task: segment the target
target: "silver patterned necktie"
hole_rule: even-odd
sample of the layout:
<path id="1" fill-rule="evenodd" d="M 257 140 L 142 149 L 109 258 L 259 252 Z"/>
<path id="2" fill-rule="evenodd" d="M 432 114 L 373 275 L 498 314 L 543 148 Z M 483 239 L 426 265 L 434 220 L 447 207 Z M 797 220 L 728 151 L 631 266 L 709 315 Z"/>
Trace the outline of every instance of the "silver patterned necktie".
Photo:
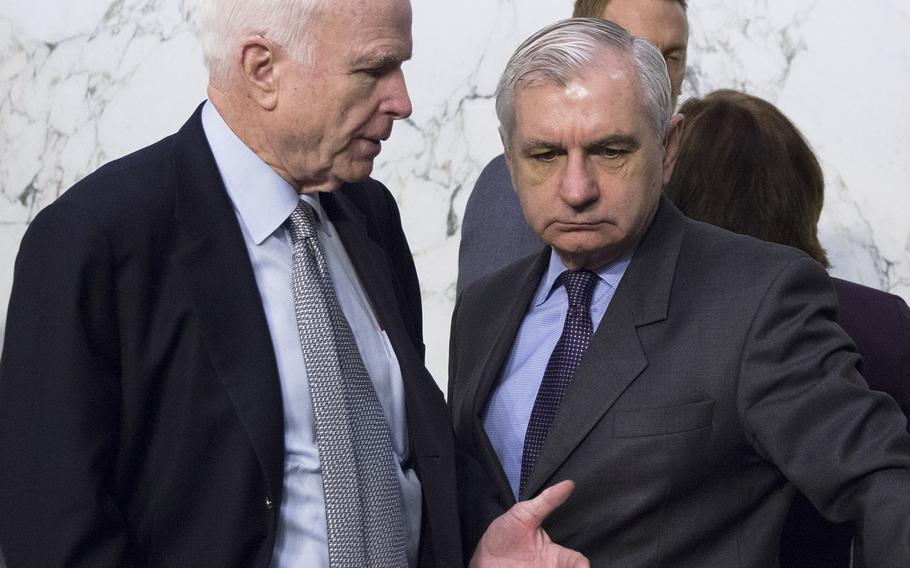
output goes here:
<path id="1" fill-rule="evenodd" d="M 317 443 L 319 450 L 325 498 L 329 559 L 331 568 L 408 567 L 404 536 L 401 497 L 389 427 L 349 325 L 340 307 L 317 233 L 314 211 L 310 205 L 301 200 L 286 224 L 293 242 L 293 288 L 296 316 L 314 410 Z"/>

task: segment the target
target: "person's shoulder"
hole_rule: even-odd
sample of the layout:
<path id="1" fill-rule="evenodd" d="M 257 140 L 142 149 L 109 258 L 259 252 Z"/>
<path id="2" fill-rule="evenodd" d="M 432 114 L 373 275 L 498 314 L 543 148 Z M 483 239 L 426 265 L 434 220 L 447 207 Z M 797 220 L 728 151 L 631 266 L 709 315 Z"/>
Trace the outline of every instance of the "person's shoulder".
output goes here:
<path id="1" fill-rule="evenodd" d="M 832 277 L 832 281 L 838 299 L 839 311 L 839 320 L 845 328 L 853 328 L 874 326 L 880 330 L 885 329 L 900 329 L 906 334 L 910 334 L 910 307 L 904 299 L 897 295 L 840 278 Z"/>
<path id="2" fill-rule="evenodd" d="M 489 161 L 483 169 L 478 179 L 478 185 L 481 181 L 489 183 L 498 180 L 511 183 L 511 177 L 507 167 L 504 154 L 500 154 Z"/>
<path id="3" fill-rule="evenodd" d="M 697 258 L 703 263 L 749 273 L 765 272 L 776 266 L 783 266 L 797 260 L 806 260 L 814 262 L 805 252 L 789 246 L 762 240 L 746 235 L 735 233 L 719 227 L 690 219 L 686 219 L 686 247 L 689 251 L 690 256 Z"/>
<path id="4" fill-rule="evenodd" d="M 61 195 L 59 199 L 47 207 L 66 207 L 87 209 L 103 220 L 124 214 L 134 214 L 154 207 L 154 203 L 169 194 L 161 190 L 173 187 L 176 182 L 175 164 L 173 159 L 175 134 L 103 165 L 79 181 Z"/>
<path id="5" fill-rule="evenodd" d="M 492 159 L 482 170 L 469 197 L 467 208 L 481 207 L 487 203 L 506 199 L 510 201 L 515 198 L 513 196 L 511 175 L 506 164 L 504 154 L 500 154 Z"/>
<path id="6" fill-rule="evenodd" d="M 887 306 L 891 308 L 903 309 L 907 309 L 907 304 L 900 296 L 871 287 L 832 276 L 832 281 L 840 301 L 846 301 L 852 304 L 882 306 Z"/>
<path id="7" fill-rule="evenodd" d="M 505 298 L 513 296 L 516 291 L 530 279 L 536 283 L 540 276 L 542 268 L 546 266 L 546 259 L 542 258 L 545 254 L 543 250 L 533 253 L 511 263 L 500 269 L 482 276 L 475 280 L 460 293 L 461 302 L 472 303 L 487 298 Z M 547 260 L 550 255 L 546 254 Z"/>
<path id="8" fill-rule="evenodd" d="M 835 302 L 830 279 L 824 267 L 801 250 L 735 233 L 704 223 L 687 219 L 684 240 L 681 248 L 674 279 L 679 289 L 686 290 L 686 294 L 707 298 L 712 304 L 726 303 L 738 310 L 750 311 L 749 306 L 756 308 L 769 298 L 778 298 L 781 289 L 794 289 L 786 294 L 808 294 L 815 298 L 830 296 L 830 302 Z"/>
<path id="9" fill-rule="evenodd" d="M 94 248 L 100 254 L 102 248 L 122 259 L 136 250 L 147 250 L 149 242 L 165 242 L 172 236 L 175 201 L 175 167 L 172 159 L 174 139 L 172 135 L 153 144 L 105 164 L 76 183 L 53 202 L 42 209 L 30 223 L 20 250 L 45 250 L 53 248 L 84 253 Z"/>

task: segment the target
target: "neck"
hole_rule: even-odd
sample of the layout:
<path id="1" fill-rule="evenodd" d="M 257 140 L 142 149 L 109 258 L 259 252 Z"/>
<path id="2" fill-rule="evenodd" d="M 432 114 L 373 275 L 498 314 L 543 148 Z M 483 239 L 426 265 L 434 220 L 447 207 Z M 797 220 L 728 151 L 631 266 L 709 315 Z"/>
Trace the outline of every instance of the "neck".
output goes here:
<path id="1" fill-rule="evenodd" d="M 264 125 L 268 124 L 269 117 L 263 115 L 263 111 L 246 100 L 228 91 L 220 89 L 210 84 L 208 88 L 208 98 L 233 133 L 264 162 L 286 181 L 299 193 L 309 193 L 333 191 L 341 185 L 341 181 L 327 175 L 310 178 L 298 179 L 291 175 L 278 157 L 278 153 L 273 148 L 270 137 Z"/>

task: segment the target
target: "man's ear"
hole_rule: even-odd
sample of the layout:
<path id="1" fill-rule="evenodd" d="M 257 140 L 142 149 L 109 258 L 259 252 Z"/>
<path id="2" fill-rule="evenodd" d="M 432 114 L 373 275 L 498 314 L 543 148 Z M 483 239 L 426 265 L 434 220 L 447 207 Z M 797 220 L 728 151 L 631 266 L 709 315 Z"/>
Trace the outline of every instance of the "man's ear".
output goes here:
<path id="1" fill-rule="evenodd" d="M 246 37 L 241 43 L 241 79 L 248 97 L 254 102 L 266 110 L 273 110 L 277 104 L 278 100 L 279 72 L 276 64 L 280 56 L 277 45 L 264 37 L 257 35 Z"/>
<path id="2" fill-rule="evenodd" d="M 664 148 L 663 173 L 662 185 L 667 185 L 672 175 L 676 160 L 678 156 L 679 147 L 684 123 L 684 115 L 677 113 L 672 116 L 670 120 L 664 136 L 663 144 Z"/>

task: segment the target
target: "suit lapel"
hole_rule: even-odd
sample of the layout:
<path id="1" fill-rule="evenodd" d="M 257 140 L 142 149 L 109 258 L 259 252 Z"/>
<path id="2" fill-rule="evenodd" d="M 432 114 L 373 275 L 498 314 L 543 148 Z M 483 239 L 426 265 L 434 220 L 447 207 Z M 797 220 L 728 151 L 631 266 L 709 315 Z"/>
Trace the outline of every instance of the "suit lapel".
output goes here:
<path id="1" fill-rule="evenodd" d="M 178 133 L 174 151 L 177 168 L 177 191 L 175 213 L 181 228 L 175 260 L 181 272 L 197 316 L 204 345 L 247 433 L 261 465 L 271 498 L 275 501 L 281 497 L 284 453 L 283 435 L 284 427 L 279 377 L 269 330 L 252 268 L 240 228 L 201 126 L 200 110 L 197 111 Z"/>
<path id="2" fill-rule="evenodd" d="M 414 344 L 401 316 L 387 256 L 384 250 L 367 235 L 365 220 L 361 212 L 338 191 L 320 196 L 321 201 L 341 240 L 373 309 L 379 324 L 386 333 L 398 360 L 403 379 L 411 450 L 420 457 L 439 458 L 431 450 L 428 456 L 425 448 L 430 445 L 420 443 L 420 432 L 417 426 L 423 422 L 418 417 L 423 409 L 415 407 L 415 401 L 426 400 L 420 386 L 427 382 L 417 377 L 417 373 L 427 373 L 423 361 Z M 429 377 L 423 378 L 432 381 Z"/>
<path id="3" fill-rule="evenodd" d="M 638 334 L 638 327 L 666 319 L 674 274 L 685 226 L 685 219 L 664 197 L 661 202 L 651 226 L 639 246 L 580 364 L 575 376 L 567 389 L 527 484 L 525 497 L 536 494 L 610 409 L 625 390 L 647 368 L 648 360 Z"/>
<path id="4" fill-rule="evenodd" d="M 409 343 L 408 334 L 398 313 L 398 305 L 385 251 L 366 234 L 364 216 L 339 192 L 321 195 L 320 200 L 326 212 L 329 216 L 341 240 L 373 309 L 381 328 L 385 331 L 396 350 L 405 342 Z"/>
<path id="5" fill-rule="evenodd" d="M 496 334 L 484 360 L 475 367 L 465 392 L 474 394 L 464 403 L 468 406 L 469 418 L 473 423 L 471 429 L 475 434 L 474 442 L 480 453 L 481 462 L 489 475 L 495 482 L 506 503 L 514 502 L 511 486 L 485 430 L 483 414 L 491 392 L 497 383 L 514 344 L 518 331 L 543 274 L 548 266 L 551 248 L 547 247 L 526 266 L 520 276 L 514 280 L 520 283 L 518 290 L 510 289 L 512 300 L 508 302 L 504 309 L 500 308 L 503 295 L 495 294 L 496 298 L 490 298 L 498 304 L 491 305 L 487 311 L 494 320 L 490 325 Z"/>

